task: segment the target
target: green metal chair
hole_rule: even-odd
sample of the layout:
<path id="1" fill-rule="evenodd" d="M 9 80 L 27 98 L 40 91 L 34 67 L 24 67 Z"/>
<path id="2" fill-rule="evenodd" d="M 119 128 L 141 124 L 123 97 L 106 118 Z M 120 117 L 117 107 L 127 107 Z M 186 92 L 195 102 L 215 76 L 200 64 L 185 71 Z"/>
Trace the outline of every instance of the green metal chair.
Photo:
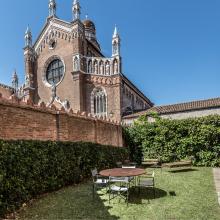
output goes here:
<path id="1" fill-rule="evenodd" d="M 140 195 L 141 189 L 142 188 L 152 188 L 154 193 L 154 198 L 156 197 L 155 186 L 155 173 L 154 170 L 152 174 L 145 174 L 140 176 L 138 181 L 139 193 Z"/>
<path id="2" fill-rule="evenodd" d="M 109 180 L 109 192 L 108 190 L 109 196 L 109 203 L 110 205 L 110 201 L 115 198 L 118 197 L 121 199 L 121 198 L 127 202 L 127 206 L 128 204 L 129 194 L 130 182 L 128 177 L 111 177 L 110 175 Z"/>
<path id="3" fill-rule="evenodd" d="M 95 193 L 98 189 L 105 188 L 106 188 L 108 183 L 108 179 L 107 179 L 100 175 L 99 174 L 96 168 L 92 170 L 91 169 L 93 184 L 93 199 L 95 194 Z"/>

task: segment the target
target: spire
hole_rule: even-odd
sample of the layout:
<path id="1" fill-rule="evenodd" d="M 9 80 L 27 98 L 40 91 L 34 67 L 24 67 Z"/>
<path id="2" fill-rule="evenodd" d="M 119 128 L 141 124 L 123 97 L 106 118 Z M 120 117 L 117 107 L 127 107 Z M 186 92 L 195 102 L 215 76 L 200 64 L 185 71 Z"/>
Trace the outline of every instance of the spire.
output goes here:
<path id="1" fill-rule="evenodd" d="M 113 38 L 115 38 L 119 37 L 117 26 L 115 25 L 114 33 L 113 34 Z"/>
<path id="2" fill-rule="evenodd" d="M 12 75 L 12 86 L 15 92 L 17 92 L 18 88 L 18 76 L 16 72 L 16 70 L 15 70 Z"/>
<path id="3" fill-rule="evenodd" d="M 118 56 L 120 56 L 120 37 L 119 35 L 117 26 L 115 24 L 115 27 L 112 39 L 112 55 L 113 57 Z"/>
<path id="4" fill-rule="evenodd" d="M 56 16 L 56 4 L 55 0 L 49 0 L 49 17 L 54 16 Z"/>
<path id="5" fill-rule="evenodd" d="M 32 47 L 32 35 L 31 30 L 28 24 L 25 34 L 25 46 L 28 47 Z"/>
<path id="6" fill-rule="evenodd" d="M 73 0 L 72 12 L 73 14 L 73 20 L 75 20 L 80 19 L 81 10 L 79 9 L 81 9 L 80 5 L 79 0 Z"/>

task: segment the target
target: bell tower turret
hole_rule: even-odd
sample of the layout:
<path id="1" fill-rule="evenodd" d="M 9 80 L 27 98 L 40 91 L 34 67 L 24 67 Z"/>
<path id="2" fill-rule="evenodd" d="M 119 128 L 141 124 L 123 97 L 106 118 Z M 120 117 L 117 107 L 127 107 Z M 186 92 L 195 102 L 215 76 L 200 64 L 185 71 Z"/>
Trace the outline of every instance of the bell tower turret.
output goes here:
<path id="1" fill-rule="evenodd" d="M 12 75 L 12 88 L 14 89 L 14 93 L 16 94 L 18 90 L 18 76 L 16 71 L 16 69 Z"/>
<path id="2" fill-rule="evenodd" d="M 25 45 L 24 52 L 25 70 L 25 91 L 26 95 L 25 99 L 34 102 L 34 86 L 35 88 L 34 81 L 35 81 L 34 76 L 34 51 L 32 43 L 32 35 L 29 25 L 25 33 Z"/>
<path id="3" fill-rule="evenodd" d="M 73 16 L 73 20 L 75 20 L 79 19 L 80 21 L 81 9 L 80 5 L 79 0 L 73 0 L 72 12 Z"/>
<path id="4" fill-rule="evenodd" d="M 120 35 L 119 37 L 117 26 L 115 26 L 115 27 L 112 39 L 112 57 L 119 56 L 120 56 L 120 43 L 121 39 L 120 41 Z"/>
<path id="5" fill-rule="evenodd" d="M 49 17 L 53 17 L 54 16 L 55 18 L 56 14 L 56 4 L 55 0 L 49 0 Z"/>

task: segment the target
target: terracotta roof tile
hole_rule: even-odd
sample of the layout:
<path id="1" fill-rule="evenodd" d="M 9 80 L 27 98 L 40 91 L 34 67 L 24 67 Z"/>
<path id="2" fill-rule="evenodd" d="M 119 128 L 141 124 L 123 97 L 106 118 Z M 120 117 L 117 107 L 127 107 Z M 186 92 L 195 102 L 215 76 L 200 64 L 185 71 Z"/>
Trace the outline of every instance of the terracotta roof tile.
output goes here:
<path id="1" fill-rule="evenodd" d="M 182 112 L 195 110 L 199 110 L 213 108 L 220 107 L 220 97 L 216 98 L 196 101 L 182 103 L 170 105 L 159 106 L 155 106 L 145 111 L 140 112 L 133 114 L 125 116 L 124 119 L 135 118 L 140 117 L 138 116 L 144 115 L 151 112 L 156 112 L 160 114 L 168 114 Z"/>

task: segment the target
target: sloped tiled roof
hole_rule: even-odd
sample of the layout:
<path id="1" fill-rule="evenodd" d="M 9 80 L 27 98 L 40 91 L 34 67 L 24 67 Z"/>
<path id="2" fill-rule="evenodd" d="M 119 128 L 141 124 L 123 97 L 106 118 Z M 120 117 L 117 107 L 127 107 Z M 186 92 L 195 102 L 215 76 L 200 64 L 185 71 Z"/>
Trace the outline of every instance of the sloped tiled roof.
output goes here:
<path id="1" fill-rule="evenodd" d="M 135 118 L 140 117 L 138 116 L 144 115 L 151 112 L 156 112 L 159 114 L 167 114 L 183 112 L 189 111 L 206 109 L 220 107 L 220 97 L 211 99 L 195 101 L 190 102 L 182 103 L 170 105 L 159 106 L 155 106 L 145 111 L 140 112 L 133 114 L 125 116 L 124 119 Z"/>

